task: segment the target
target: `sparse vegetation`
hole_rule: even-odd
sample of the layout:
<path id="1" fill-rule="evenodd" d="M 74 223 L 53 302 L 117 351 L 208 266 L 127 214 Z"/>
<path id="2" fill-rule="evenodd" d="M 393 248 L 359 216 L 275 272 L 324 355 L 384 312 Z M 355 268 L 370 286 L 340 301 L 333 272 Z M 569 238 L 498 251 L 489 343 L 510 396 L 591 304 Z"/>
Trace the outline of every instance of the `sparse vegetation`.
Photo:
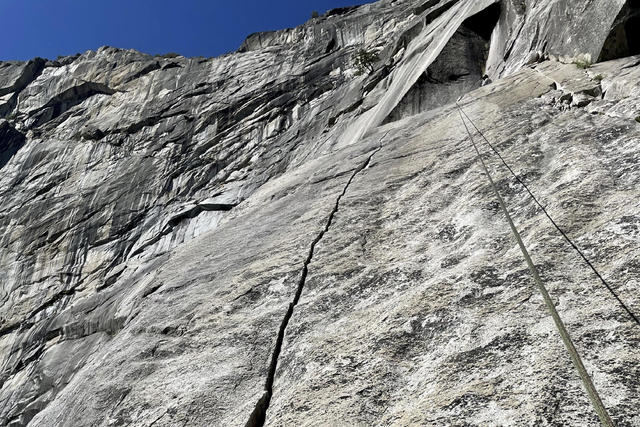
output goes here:
<path id="1" fill-rule="evenodd" d="M 319 11 L 312 11 L 311 14 L 311 18 L 314 19 L 319 17 L 320 16 L 318 12 Z"/>
<path id="2" fill-rule="evenodd" d="M 375 63 L 379 61 L 379 57 L 377 52 L 364 49 L 361 49 L 355 53 L 353 59 L 357 70 L 356 75 L 361 75 L 366 73 L 371 74 L 375 69 Z"/>
<path id="3" fill-rule="evenodd" d="M 575 59 L 573 63 L 580 69 L 586 69 L 590 68 L 592 64 L 591 60 L 584 58 L 580 58 L 582 59 Z"/>
<path id="4" fill-rule="evenodd" d="M 598 82 L 601 82 L 602 81 L 604 77 L 600 74 L 596 75 L 593 79 Z"/>
<path id="5" fill-rule="evenodd" d="M 638 116 L 634 119 L 639 123 L 640 123 L 640 116 Z"/>

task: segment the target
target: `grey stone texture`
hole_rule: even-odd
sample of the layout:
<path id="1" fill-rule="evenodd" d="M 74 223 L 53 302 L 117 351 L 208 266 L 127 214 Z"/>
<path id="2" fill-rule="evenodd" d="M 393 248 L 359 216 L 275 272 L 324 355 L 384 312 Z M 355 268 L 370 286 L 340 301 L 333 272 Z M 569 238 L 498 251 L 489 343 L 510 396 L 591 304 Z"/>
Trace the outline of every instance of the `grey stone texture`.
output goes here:
<path id="1" fill-rule="evenodd" d="M 455 100 L 632 312 L 640 316 L 640 62 L 628 35 L 639 6 L 631 0 L 582 0 L 383 0 L 363 6 L 333 10 L 296 28 L 249 36 L 237 52 L 211 59 L 152 55 L 109 47 L 59 59 L 0 63 L 0 424 L 9 426 L 342 425 L 598 425 L 597 419 L 476 157 Z M 472 126 L 471 131 L 616 426 L 640 426 L 640 328 L 567 242 Z M 379 53 L 372 73 L 357 76 L 353 58 L 359 48 Z"/>

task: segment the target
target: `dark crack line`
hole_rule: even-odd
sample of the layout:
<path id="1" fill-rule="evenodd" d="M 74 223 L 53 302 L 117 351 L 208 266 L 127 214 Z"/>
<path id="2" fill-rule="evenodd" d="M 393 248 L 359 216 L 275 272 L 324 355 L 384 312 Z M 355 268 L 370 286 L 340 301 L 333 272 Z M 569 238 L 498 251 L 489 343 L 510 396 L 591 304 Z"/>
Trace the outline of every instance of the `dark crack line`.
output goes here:
<path id="1" fill-rule="evenodd" d="M 302 294 L 306 280 L 309 266 L 313 259 L 315 248 L 329 230 L 340 205 L 340 201 L 357 175 L 363 170 L 368 167 L 374 155 L 382 149 L 382 142 L 390 131 L 387 131 L 380 140 L 380 146 L 371 153 L 364 163 L 355 169 L 350 178 L 337 198 L 333 208 L 329 215 L 325 226 L 316 237 L 311 244 L 307 257 L 303 265 L 301 274 L 293 300 L 290 304 L 279 329 L 277 338 L 272 355 L 265 385 L 265 391 L 257 403 L 246 424 L 245 427 L 260 427 L 264 426 L 267 411 L 269 407 L 273 391 L 273 387 L 278 360 L 281 352 L 286 331 L 288 325 Z"/>
<path id="2" fill-rule="evenodd" d="M 484 140 L 516 180 L 527 192 L 536 204 L 542 211 L 547 218 L 556 229 L 578 254 L 620 305 L 628 314 L 635 323 L 640 326 L 640 320 L 624 302 L 613 288 L 603 277 L 578 246 L 571 239 L 566 233 L 556 222 L 526 184 L 514 171 L 505 160 L 498 150 L 494 147 L 461 107 L 462 106 L 458 105 L 461 111 L 478 133 Z"/>

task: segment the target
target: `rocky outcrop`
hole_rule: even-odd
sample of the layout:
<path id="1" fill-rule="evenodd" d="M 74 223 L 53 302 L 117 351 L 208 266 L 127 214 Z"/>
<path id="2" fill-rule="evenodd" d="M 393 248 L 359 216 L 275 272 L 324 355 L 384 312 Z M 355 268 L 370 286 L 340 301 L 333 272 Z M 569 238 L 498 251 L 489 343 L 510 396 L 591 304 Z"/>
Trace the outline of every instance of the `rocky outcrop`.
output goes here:
<path id="1" fill-rule="evenodd" d="M 390 122 L 426 111 L 434 109 L 453 102 L 462 95 L 481 86 L 488 52 L 488 40 L 463 24 L 450 39 L 439 57 L 429 66 L 386 119 L 385 122 Z"/>
<path id="2" fill-rule="evenodd" d="M 42 71 L 45 65 L 45 61 L 39 57 L 26 63 L 10 62 L 6 62 L 2 63 L 2 68 L 0 68 L 0 117 L 7 115 L 15 108 L 18 94 L 34 80 Z"/>
<path id="3" fill-rule="evenodd" d="M 640 57 L 630 57 L 634 2 L 612 1 L 385 0 L 359 7 L 333 10 L 294 29 L 251 35 L 236 53 L 210 59 L 151 55 L 108 47 L 64 59 L 0 63 L 0 405 L 0 422 L 5 425 L 287 425 L 291 424 L 506 425 L 590 425 L 598 422 L 473 152 L 455 100 L 502 157 L 483 144 L 491 171 L 615 424 L 637 425 L 640 327 L 628 313 L 638 314 L 638 169 Z M 371 74 L 358 75 L 352 56 L 360 49 L 379 53 Z M 511 172 L 535 194 L 547 213 L 592 264 L 587 266 Z M 578 57 L 611 59 L 584 69 L 570 63 Z"/>
<path id="4" fill-rule="evenodd" d="M 24 135 L 16 130 L 5 120 L 0 119 L 0 168 L 1 170 L 20 149 L 24 144 L 26 139 Z"/>
<path id="5" fill-rule="evenodd" d="M 560 1 L 546 1 L 536 2 L 524 0 L 512 0 L 503 2 L 504 8 L 492 38 L 492 46 L 487 67 L 488 74 L 492 77 L 508 74 L 519 68 L 522 63 L 529 61 L 532 53 L 541 56 L 547 54 L 568 60 L 582 54 L 586 55 L 593 61 L 600 57 L 605 41 L 611 32 L 615 32 L 617 14 L 624 8 L 635 4 L 635 0 L 580 0 L 568 2 Z M 620 56 L 610 56 L 606 59 L 614 59 L 629 55 L 621 52 Z"/>
<path id="6" fill-rule="evenodd" d="M 640 4 L 636 1 L 627 1 L 620 11 L 615 20 L 599 55 L 599 60 L 604 61 L 632 55 L 636 55 L 640 54 Z"/>

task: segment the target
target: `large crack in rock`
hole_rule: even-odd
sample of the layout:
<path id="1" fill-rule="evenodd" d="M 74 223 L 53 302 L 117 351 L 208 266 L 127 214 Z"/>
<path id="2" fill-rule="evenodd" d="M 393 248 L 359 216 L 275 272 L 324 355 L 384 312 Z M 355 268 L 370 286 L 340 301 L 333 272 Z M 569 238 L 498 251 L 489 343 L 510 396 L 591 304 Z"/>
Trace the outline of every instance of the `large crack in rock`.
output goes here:
<path id="1" fill-rule="evenodd" d="M 507 163 L 553 208 L 553 216 L 631 311 L 637 313 L 636 210 L 638 57 L 599 63 L 584 71 L 558 62 L 532 63 L 547 57 L 569 62 L 577 55 L 596 57 L 625 1 L 619 0 L 503 0 L 496 28 L 496 0 L 387 0 L 325 14 L 297 28 L 249 37 L 240 52 L 216 58 L 162 57 L 108 47 L 52 61 L 0 63 L 0 109 L 9 121 L 0 123 L 2 158 L 0 196 L 0 425 L 188 424 L 242 425 L 265 397 L 265 378 L 273 378 L 267 424 L 298 424 L 313 420 L 358 424 L 410 424 L 573 423 L 589 412 L 553 342 L 520 268 L 493 217 L 496 212 L 458 140 L 459 123 L 449 121 L 450 102 L 463 92 L 470 116 L 497 141 Z M 637 368 L 628 314 L 568 257 L 566 241 L 555 242 L 537 211 L 502 172 L 498 183 L 545 258 L 541 271 L 549 275 L 560 305 L 604 390 L 617 422 L 634 421 Z M 339 200 L 340 208 L 308 260 L 309 242 L 327 226 L 327 210 L 388 129 L 390 139 Z M 302 264 L 308 268 L 303 293 L 287 323 L 273 375 L 272 360 L 284 314 L 295 297 Z M 380 53 L 372 75 L 356 76 L 352 55 L 362 48 Z M 494 83 L 477 89 L 483 73 Z"/>
<path id="2" fill-rule="evenodd" d="M 308 273 L 309 266 L 313 260 L 316 247 L 322 240 L 325 234 L 329 231 L 334 218 L 340 207 L 340 202 L 347 192 L 352 182 L 361 171 L 367 168 L 373 157 L 382 147 L 382 143 L 386 135 L 381 138 L 381 146 L 370 154 L 362 165 L 358 166 L 351 175 L 343 189 L 336 199 L 335 204 L 330 212 L 325 226 L 311 243 L 307 257 L 304 262 L 294 297 L 287 310 L 279 329 L 269 368 L 265 385 L 265 391 L 257 403 L 246 424 L 246 427 L 260 427 L 264 425 L 272 396 L 275 376 L 279 358 L 287 329 L 289 323 L 296 307 L 303 293 Z"/>
<path id="3" fill-rule="evenodd" d="M 494 3 L 478 13 L 467 18 L 453 35 L 437 58 L 419 78 L 412 88 L 406 93 L 400 102 L 382 124 L 391 122 L 445 105 L 454 101 L 464 94 L 480 86 L 485 76 L 486 64 L 488 57 L 492 33 L 501 14 L 501 7 L 499 3 Z M 404 43 L 411 40 L 418 35 L 405 35 Z M 454 5 L 450 2 L 448 8 Z"/>

